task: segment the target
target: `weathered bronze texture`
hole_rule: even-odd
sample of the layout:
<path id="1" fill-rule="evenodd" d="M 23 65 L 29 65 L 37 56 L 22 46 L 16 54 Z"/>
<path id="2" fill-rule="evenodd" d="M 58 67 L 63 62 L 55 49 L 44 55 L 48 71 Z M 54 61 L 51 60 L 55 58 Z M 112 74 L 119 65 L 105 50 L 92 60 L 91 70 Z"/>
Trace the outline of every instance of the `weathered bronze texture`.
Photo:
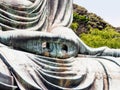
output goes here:
<path id="1" fill-rule="evenodd" d="M 0 90 L 120 90 L 120 85 L 119 87 L 120 79 L 120 49 L 111 49 L 107 47 L 93 48 L 86 45 L 69 27 L 72 22 L 72 8 L 73 0 L 0 0 L 0 58 Z"/>

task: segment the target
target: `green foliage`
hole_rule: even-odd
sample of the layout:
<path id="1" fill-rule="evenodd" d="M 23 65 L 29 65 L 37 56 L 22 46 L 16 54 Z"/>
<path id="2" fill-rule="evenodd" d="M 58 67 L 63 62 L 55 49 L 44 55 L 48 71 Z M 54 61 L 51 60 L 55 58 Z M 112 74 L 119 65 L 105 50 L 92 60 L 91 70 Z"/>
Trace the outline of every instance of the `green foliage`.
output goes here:
<path id="1" fill-rule="evenodd" d="M 74 29 L 74 30 L 76 33 L 78 35 L 82 33 L 88 33 L 92 27 L 93 29 L 98 28 L 100 30 L 102 30 L 106 28 L 108 26 L 115 29 L 115 28 L 105 21 L 99 16 L 93 13 L 88 12 L 87 9 L 86 9 L 83 7 L 79 6 L 75 4 L 73 4 L 73 13 L 74 11 L 73 16 L 73 23 L 78 23 L 79 25 L 77 29 Z"/>
<path id="2" fill-rule="evenodd" d="M 92 47 L 96 47 L 107 46 L 111 48 L 120 48 L 120 33 L 116 32 L 115 30 L 116 28 L 112 26 L 108 23 L 104 21 L 101 17 L 96 15 L 97 14 L 91 13 L 90 13 L 83 7 L 79 6 L 75 4 L 73 6 L 74 13 L 73 14 L 73 22 L 71 26 L 71 27 L 79 37 L 80 34 L 81 39 L 87 44 Z M 119 27 L 118 30 L 119 31 L 120 31 Z"/>
<path id="3" fill-rule="evenodd" d="M 92 47 L 96 47 L 107 46 L 111 48 L 120 48 L 120 33 L 116 32 L 113 28 L 107 27 L 106 28 L 102 30 L 96 29 L 91 29 L 89 33 L 87 34 L 83 34 L 85 33 L 81 34 L 81 39 L 88 45 Z"/>
<path id="4" fill-rule="evenodd" d="M 75 22 L 73 23 L 72 23 L 70 27 L 71 27 L 72 31 L 73 29 L 75 33 L 76 32 L 79 26 L 79 24 Z"/>
<path id="5" fill-rule="evenodd" d="M 89 19 L 88 18 L 86 15 L 79 15 L 78 13 L 74 12 L 73 14 L 73 18 L 74 18 L 73 22 L 82 22 L 80 21 L 84 22 L 88 22 Z"/>

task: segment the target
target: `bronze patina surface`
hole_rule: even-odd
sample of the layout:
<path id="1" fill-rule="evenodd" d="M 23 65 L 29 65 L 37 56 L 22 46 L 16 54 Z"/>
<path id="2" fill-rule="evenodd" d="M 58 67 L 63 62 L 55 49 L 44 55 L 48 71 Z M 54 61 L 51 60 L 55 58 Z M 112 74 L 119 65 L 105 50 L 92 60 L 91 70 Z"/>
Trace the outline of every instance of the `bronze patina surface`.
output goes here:
<path id="1" fill-rule="evenodd" d="M 107 47 L 93 48 L 86 45 L 69 27 L 72 22 L 72 8 L 73 0 L 0 0 L 0 58 L 0 90 L 120 90 L 120 49 L 111 49 Z"/>

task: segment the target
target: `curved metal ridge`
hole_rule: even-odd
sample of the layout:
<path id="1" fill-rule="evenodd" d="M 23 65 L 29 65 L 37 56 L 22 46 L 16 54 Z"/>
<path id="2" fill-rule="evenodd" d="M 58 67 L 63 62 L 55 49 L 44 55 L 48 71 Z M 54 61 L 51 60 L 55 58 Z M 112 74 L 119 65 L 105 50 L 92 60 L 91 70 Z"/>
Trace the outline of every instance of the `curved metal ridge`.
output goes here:
<path id="1" fill-rule="evenodd" d="M 74 84 L 75 81 L 76 83 L 76 79 L 78 81 L 76 85 L 80 83 L 81 82 L 81 78 L 82 80 L 84 75 L 83 73 L 81 77 L 81 75 L 77 75 L 77 74 L 71 76 L 70 72 L 68 71 L 69 72 L 64 72 L 65 76 L 66 77 L 60 76 L 63 74 L 58 73 L 54 75 L 51 74 L 47 72 L 41 71 L 43 70 L 39 68 L 44 68 L 42 67 L 39 65 L 39 66 L 26 57 L 26 55 L 25 54 L 21 52 L 22 55 L 23 56 L 22 57 L 26 58 L 26 60 L 24 59 L 18 62 L 19 61 L 14 60 L 13 56 L 14 57 L 15 56 L 11 53 L 9 53 L 9 56 L 5 56 L 5 49 L 6 49 L 8 48 L 5 48 L 1 49 L 1 52 L 3 52 L 2 54 L 5 58 L 5 64 L 9 64 L 9 65 L 11 68 L 12 72 L 18 81 L 17 82 L 22 84 L 24 88 L 27 88 L 32 89 L 32 88 L 40 89 L 40 87 L 38 88 L 39 84 L 37 84 L 41 81 L 38 80 L 37 82 L 37 78 L 41 77 L 41 78 L 46 76 L 46 74 L 49 79 L 46 78 L 47 82 L 48 82 L 50 78 L 48 77 L 50 76 L 52 80 L 53 77 L 55 81 L 56 78 L 56 80 L 62 82 L 58 79 L 61 78 L 63 78 L 63 82 L 65 79 L 65 83 L 67 79 L 69 79 L 72 85 L 73 84 Z M 15 50 L 16 54 L 18 53 L 17 57 L 21 57 L 21 55 L 19 56 L 18 56 L 19 54 L 19 51 L 16 52 Z M 35 75 L 33 76 L 37 75 L 39 76 L 33 77 L 31 76 Z M 61 67 L 59 67 L 58 69 L 59 71 Z M 50 69 L 51 68 L 46 69 L 49 71 Z M 65 88 L 67 86 L 61 86 Z M 11 49 L 9 49 L 10 51 L 8 52 L 11 52 Z M 11 56 L 12 54 L 12 58 L 10 58 Z M 41 65 L 43 64 L 45 63 L 41 63 Z M 53 71 L 54 73 L 57 71 Z M 58 81 L 58 85 L 59 87 L 59 83 Z M 42 77 L 40 76 L 41 74 L 42 76 Z M 36 72 L 37 69 L 37 74 Z M 52 83 L 54 82 L 49 82 Z M 57 83 L 56 81 L 55 83 Z"/>
<path id="2" fill-rule="evenodd" d="M 5 4 L 5 5 L 18 10 L 20 9 L 22 12 L 22 10 L 25 11 L 30 9 L 33 10 L 31 9 L 37 7 L 42 0 L 35 0 L 35 2 L 33 3 L 29 0 L 25 0 L 25 2 L 28 1 L 30 2 L 29 5 L 25 5 L 22 0 L 20 1 L 15 0 L 17 1 L 10 1 L 4 0 L 0 2 L 0 4 Z M 30 3 L 31 3 L 31 4 L 30 5 Z M 14 5 L 13 6 L 13 4 L 14 4 Z"/>
<path id="3" fill-rule="evenodd" d="M 32 18 L 33 16 L 33 18 L 37 16 L 39 16 L 39 15 L 42 11 L 46 4 L 46 2 L 44 2 L 42 6 L 40 4 L 39 7 L 41 6 L 41 9 L 37 10 L 39 11 L 35 13 L 29 13 L 26 11 L 22 12 L 18 10 L 19 11 L 17 11 L 6 6 L 6 8 L 4 5 L 4 8 L 1 9 L 0 7 L 0 10 L 1 12 L 6 14 L 6 16 L 8 16 L 14 19 L 14 18 L 18 18 L 23 19 L 21 18 L 27 19 L 28 18 L 29 20 L 30 16 Z M 3 6 L 3 5 L 0 5 L 2 8 Z M 6 11 L 7 8 L 9 10 L 7 11 Z M 38 6 L 37 5 L 37 7 L 38 7 Z M 36 9 L 35 8 L 35 10 L 36 10 Z M 32 10 L 32 12 L 33 12 L 33 11 Z M 24 16 L 24 14 L 25 14 L 25 15 Z M 5 9 L 5 10 L 4 10 L 4 9 Z"/>
<path id="4" fill-rule="evenodd" d="M 10 71 L 12 72 L 19 82 L 23 84 L 25 87 L 26 88 L 33 89 L 34 88 L 39 90 L 40 88 L 35 82 L 32 78 L 29 73 L 29 70 L 33 70 L 31 68 L 33 67 L 29 66 L 31 64 L 32 65 L 33 64 L 30 60 L 29 64 L 30 63 L 29 65 L 24 64 L 27 62 L 25 61 L 22 60 L 22 61 L 18 63 L 13 59 L 11 59 L 7 57 L 4 55 L 4 51 L 0 50 L 2 52 L 2 56 L 4 56 L 4 60 L 5 64 L 6 64 L 12 69 Z M 19 71 L 18 69 L 19 66 Z M 14 57 L 13 55 L 12 57 Z"/>
<path id="5" fill-rule="evenodd" d="M 71 5 L 72 1 L 73 0 L 69 0 L 66 5 L 67 5 L 66 10 L 65 14 L 64 12 L 64 17 L 61 19 L 64 21 L 59 22 L 58 25 L 60 24 L 61 26 L 65 26 L 64 25 L 69 27 L 72 22 L 72 14 L 73 16 L 72 12 L 73 14 L 72 7 L 72 3 Z M 69 7 L 71 8 L 68 8 Z"/>
<path id="6" fill-rule="evenodd" d="M 110 60 L 106 62 L 105 61 L 104 59 L 100 59 L 94 60 L 96 59 L 91 57 L 86 58 L 88 59 L 79 57 L 77 58 L 59 59 L 41 56 L 27 53 L 19 51 L 8 49 L 6 48 L 1 48 L 1 49 L 4 54 L 1 54 L 5 57 L 6 61 L 12 69 L 12 71 L 18 81 L 19 84 L 23 85 L 23 88 L 28 89 L 28 85 L 29 87 L 29 89 L 34 88 L 35 88 L 33 84 L 34 83 L 29 84 L 29 79 L 32 80 L 41 88 L 42 83 L 43 85 L 42 90 L 46 90 L 45 88 L 48 88 L 49 90 L 62 90 L 68 89 L 77 90 L 88 89 L 88 90 L 94 86 L 97 81 L 98 84 L 97 80 L 103 80 L 104 85 L 101 87 L 99 88 L 107 88 L 105 75 L 104 73 L 105 73 L 104 69 L 106 69 L 108 74 L 106 74 L 106 76 L 110 81 L 111 82 L 109 75 L 112 77 L 112 75 L 107 69 L 109 65 L 109 64 L 112 65 L 111 68 L 113 65 L 117 65 L 115 63 L 111 64 L 109 63 L 112 63 L 112 61 Z M 111 69 L 112 71 L 117 69 L 120 70 L 118 65 L 113 67 L 115 68 Z M 102 62 L 103 64 L 102 66 L 97 60 Z M 13 56 L 15 55 L 11 53 L 16 53 L 17 56 Z M 20 57 L 25 58 L 21 60 L 20 61 Z M 97 77 L 96 73 L 100 73 Z M 58 65 L 62 65 L 63 63 L 63 67 L 62 67 Z M 9 55 L 5 56 L 7 52 L 7 54 Z M 101 73 L 101 79 L 100 76 L 99 76 Z M 24 81 L 24 83 L 20 82 L 23 81 Z M 17 57 L 17 62 L 16 59 L 15 59 Z M 6 49 L 8 50 L 6 51 L 5 49 Z M 49 61 L 48 62 L 48 63 L 45 62 Z M 78 64 L 79 66 L 79 67 L 77 66 Z M 106 63 L 109 62 L 108 64 Z M 54 65 L 52 64 L 55 63 Z M 66 64 L 65 62 L 66 60 Z M 98 70 L 99 68 L 99 72 Z M 8 58 L 10 59 L 7 59 Z M 119 73 L 118 74 L 119 76 Z M 45 87 L 44 86 L 45 84 Z M 53 88 L 54 86 L 54 89 Z"/>
<path id="7" fill-rule="evenodd" d="M 46 53 L 48 53 L 48 56 L 54 57 L 67 58 L 71 56 L 76 56 L 78 53 L 79 49 L 78 45 L 77 40 L 72 40 L 67 37 L 68 36 L 64 37 L 66 36 L 62 37 L 64 36 L 55 35 L 51 33 L 42 32 L 24 31 L 7 31 L 5 32 L 1 32 L 0 35 L 0 42 L 7 45 L 12 46 L 14 48 L 23 49 L 23 50 L 32 52 L 37 54 L 41 54 L 46 56 Z"/>
<path id="8" fill-rule="evenodd" d="M 18 9 L 16 10 L 9 7 L 7 6 L 9 5 L 6 5 L 0 4 L 1 8 L 0 9 L 0 15 L 3 17 L 0 17 L 0 18 L 2 21 L 0 24 L 2 24 L 0 25 L 6 28 L 13 29 L 13 30 L 16 29 L 24 29 L 32 27 L 37 26 L 37 29 L 35 27 L 35 31 L 36 30 L 40 28 L 43 24 L 45 22 L 46 14 L 45 15 L 47 1 L 44 1 L 44 2 L 40 0 L 37 1 L 38 0 L 36 0 L 37 2 L 38 4 L 37 5 L 35 4 L 33 11 L 30 7 L 30 12 L 27 11 L 29 10 L 24 11 L 20 11 L 20 9 Z M 6 24 L 7 22 L 7 26 Z M 41 22 L 42 21 L 44 22 Z"/>
<path id="9" fill-rule="evenodd" d="M 36 26 L 37 23 L 41 20 L 46 21 L 44 19 L 46 18 L 43 13 L 45 12 L 43 12 L 40 14 L 39 15 L 37 18 L 38 18 L 40 19 L 36 19 L 31 21 L 26 22 L 26 19 L 24 23 L 24 21 L 22 21 L 22 19 L 15 20 L 11 19 L 7 19 L 9 18 L 2 15 L 2 17 L 0 17 L 0 20 L 3 22 L 1 23 L 11 28 L 12 29 L 14 29 L 19 28 L 17 29 L 22 28 L 20 29 L 25 28 L 30 28 L 34 26 Z M 40 18 L 39 16 L 40 16 L 42 17 Z M 38 26 L 41 27 L 41 25 Z M 45 22 L 41 23 L 42 24 Z M 5 24 L 8 23 L 7 25 Z M 43 9 L 43 11 L 44 11 L 44 10 Z M 41 15 L 42 15 L 43 16 L 41 16 Z M 19 20 L 21 21 L 18 21 Z M 18 27 L 19 26 L 21 27 Z"/>
<path id="10" fill-rule="evenodd" d="M 32 58 L 33 61 L 37 63 L 37 62 L 40 63 L 38 62 L 43 63 L 44 63 L 48 65 L 50 65 L 56 67 L 56 66 L 59 67 L 70 67 L 71 66 L 71 62 L 66 63 L 63 61 L 64 62 L 60 62 L 56 60 L 56 62 L 52 62 L 47 60 L 34 58 L 33 60 Z M 64 63 L 64 64 L 63 65 L 63 63 Z"/>
<path id="11" fill-rule="evenodd" d="M 41 59 L 39 60 L 43 59 L 44 60 L 52 63 L 53 62 L 62 64 L 63 63 L 67 65 L 71 64 L 70 63 L 75 61 L 74 57 L 72 57 L 65 59 L 54 58 L 48 57 L 37 55 L 36 55 L 32 57 L 32 55 L 29 57 L 29 55 L 27 55 L 30 59 L 39 59 L 37 60 Z"/>
<path id="12" fill-rule="evenodd" d="M 13 7 L 9 5 L 4 3 L 0 3 L 0 14 L 1 18 L 0 18 L 2 22 L 0 22 L 0 24 L 4 30 L 24 30 L 22 29 L 27 30 L 36 30 L 43 31 L 41 30 L 51 29 L 52 27 L 61 26 L 69 26 L 72 21 L 72 9 L 71 11 L 72 6 L 72 0 L 68 1 L 63 1 L 63 4 L 65 5 L 59 6 L 61 2 L 62 1 L 57 0 L 55 1 L 39 0 L 35 0 L 35 1 L 31 6 L 27 7 L 28 6 L 23 7 L 18 5 L 19 6 Z M 55 5 L 52 4 L 53 1 Z M 49 25 L 48 29 L 47 27 L 47 25 Z M 62 6 L 66 6 L 66 8 L 64 7 Z M 61 15 L 57 14 L 60 13 Z M 48 3 L 51 2 L 51 4 Z M 15 2 L 17 2 L 16 0 Z M 71 8 L 69 8 L 70 6 Z M 55 9 L 56 7 L 56 11 Z M 52 11 L 54 10 L 54 12 Z M 46 26 L 44 26 L 45 24 Z M 53 7 L 53 10 L 52 9 Z M 50 9 L 52 10 L 49 10 Z"/>
<path id="13" fill-rule="evenodd" d="M 59 67 L 59 62 L 58 64 L 56 59 L 56 65 L 57 66 L 53 67 L 52 71 L 51 68 L 52 64 L 49 64 L 49 65 L 43 62 L 40 63 L 35 61 L 38 61 L 38 60 L 34 58 L 34 62 L 39 63 L 40 67 L 43 63 L 44 64 L 42 68 L 38 69 L 37 72 L 40 73 L 41 77 L 42 75 L 43 80 L 47 81 L 45 82 L 51 84 L 51 85 L 55 85 L 55 87 L 58 87 L 62 89 L 79 89 L 83 87 L 81 86 L 78 87 L 78 86 L 80 83 L 81 82 L 85 82 L 82 79 L 86 78 L 84 77 L 88 78 L 88 80 L 85 81 L 86 83 L 82 84 L 87 86 L 86 84 L 88 84 L 88 87 L 89 85 L 90 84 L 91 85 L 90 82 L 88 83 L 86 81 L 88 81 L 90 79 L 93 79 L 93 80 L 90 80 L 92 84 L 94 80 L 94 76 L 95 75 L 92 75 L 93 77 L 91 77 L 92 76 L 88 74 L 89 77 L 86 77 L 86 74 L 82 72 L 82 74 L 80 71 L 80 75 L 78 71 L 77 73 L 73 70 L 72 72 L 72 69 L 74 62 L 72 63 L 70 60 L 69 64 L 72 65 L 68 67 L 66 66 L 64 67 L 65 62 L 64 64 L 63 62 L 63 67 Z M 68 87 L 63 85 L 64 86 L 59 86 L 61 81 L 64 82 L 70 81 L 68 82 L 71 83 L 71 86 L 69 83 L 69 86 Z M 74 85 L 75 88 L 70 87 L 73 86 L 76 81 L 75 87 Z M 44 57 L 44 59 L 46 62 L 48 58 L 45 59 Z M 42 60 L 40 57 L 39 61 L 41 60 Z M 62 68 L 65 69 L 61 71 Z M 71 59 L 73 60 L 72 57 Z M 44 67 L 49 67 L 47 68 Z M 76 84 L 78 83 L 78 85 Z M 84 76 L 81 76 L 82 75 Z M 52 79 L 54 80 L 51 80 Z"/>
<path id="14" fill-rule="evenodd" d="M 13 89 L 14 90 L 18 87 L 14 85 L 14 81 L 12 76 L 11 75 L 9 70 L 8 69 L 8 68 L 1 59 L 2 59 L 1 54 L 0 57 L 0 89 L 10 90 Z"/>
<path id="15" fill-rule="evenodd" d="M 9 90 L 13 90 L 17 89 L 17 86 L 10 85 L 0 82 L 0 89 Z"/>
<path id="16" fill-rule="evenodd" d="M 119 84 L 120 82 L 119 77 L 120 79 L 120 49 L 111 49 L 107 47 L 96 48 L 92 48 L 88 46 L 69 28 L 68 28 L 72 21 L 72 6 L 73 0 L 1 0 L 0 3 L 0 61 L 0 89 L 5 90 L 14 90 L 18 89 L 23 90 L 110 90 L 120 90 Z M 79 54 L 85 54 L 80 56 Z"/>
<path id="17" fill-rule="evenodd" d="M 72 22 L 72 3 L 71 5 L 72 1 L 73 0 L 66 1 L 68 0 L 64 1 L 65 0 L 61 1 L 57 0 L 50 3 L 56 4 L 54 6 L 54 8 L 51 4 L 51 11 L 53 8 L 54 12 L 51 12 L 50 15 L 50 19 L 51 25 L 52 27 L 59 26 L 64 26 L 69 27 Z M 60 3 L 63 3 L 61 7 Z"/>

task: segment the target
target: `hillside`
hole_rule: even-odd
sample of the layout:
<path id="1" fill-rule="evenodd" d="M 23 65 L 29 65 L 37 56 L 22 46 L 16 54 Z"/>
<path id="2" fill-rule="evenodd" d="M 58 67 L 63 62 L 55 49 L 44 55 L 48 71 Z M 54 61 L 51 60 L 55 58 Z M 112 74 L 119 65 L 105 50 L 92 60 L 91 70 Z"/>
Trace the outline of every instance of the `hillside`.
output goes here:
<path id="1" fill-rule="evenodd" d="M 74 31 L 88 46 L 92 47 L 96 47 L 107 46 L 111 48 L 120 48 L 120 27 L 114 27 L 105 21 L 99 16 L 93 13 L 88 12 L 84 7 L 79 6 L 75 4 L 73 6 L 73 22 L 71 26 L 71 27 Z"/>
<path id="2" fill-rule="evenodd" d="M 73 6 L 73 13 L 74 11 L 73 18 L 73 22 L 71 26 L 71 28 L 75 31 L 77 35 L 81 35 L 79 34 L 84 33 L 90 32 L 89 31 L 92 27 L 93 29 L 96 28 L 100 30 L 104 29 L 108 26 L 112 28 L 114 28 L 114 27 L 105 21 L 99 16 L 93 13 L 88 12 L 87 9 L 84 8 L 84 7 L 76 5 L 75 3 Z"/>
<path id="3" fill-rule="evenodd" d="M 120 27 L 116 27 L 116 32 L 117 30 L 120 34 Z"/>

